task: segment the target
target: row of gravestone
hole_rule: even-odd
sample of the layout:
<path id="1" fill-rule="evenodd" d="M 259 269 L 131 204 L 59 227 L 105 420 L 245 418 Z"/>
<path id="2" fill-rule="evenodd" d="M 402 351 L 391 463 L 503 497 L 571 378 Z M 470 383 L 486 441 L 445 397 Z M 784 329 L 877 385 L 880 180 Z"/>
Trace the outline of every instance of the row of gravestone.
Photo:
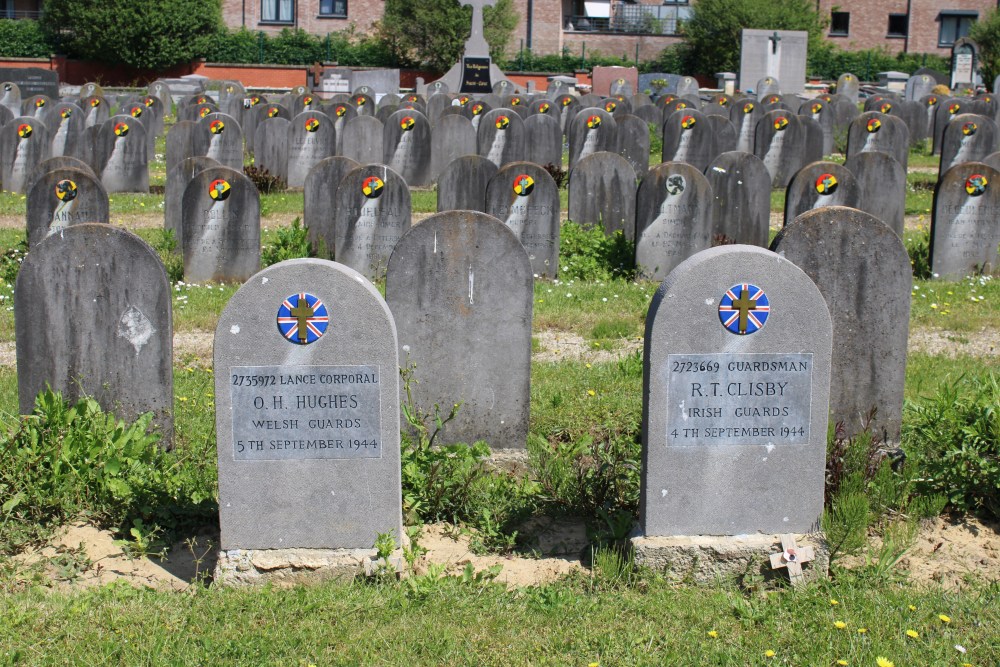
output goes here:
<path id="1" fill-rule="evenodd" d="M 399 529 L 399 366 L 416 364 L 422 409 L 462 402 L 459 419 L 445 425 L 441 442 L 487 440 L 493 447 L 524 447 L 530 390 L 531 269 L 525 252 L 502 222 L 480 213 L 463 211 L 435 215 L 408 231 L 389 260 L 385 302 L 369 282 L 348 268 L 321 260 L 293 260 L 258 273 L 234 295 L 218 322 L 215 350 L 216 404 L 223 549 L 371 547 L 376 532 Z M 805 532 L 815 528 L 822 506 L 828 407 L 852 434 L 861 428 L 859 416 L 875 407 L 890 439 L 898 438 L 910 292 L 909 261 L 898 237 L 871 216 L 849 209 L 830 208 L 800 217 L 775 241 L 774 252 L 743 246 L 717 248 L 695 255 L 670 274 L 652 301 L 647 318 L 643 404 L 643 527 L 645 535 Z M 151 249 L 126 231 L 92 224 L 75 226 L 40 243 L 24 261 L 15 294 L 19 390 L 23 413 L 46 383 L 70 396 L 89 393 L 125 418 L 152 409 L 168 435 L 171 409 L 170 294 L 163 267 Z M 357 506 L 366 507 L 365 521 L 350 519 Z M 754 485 L 735 484 L 749 474 Z"/>

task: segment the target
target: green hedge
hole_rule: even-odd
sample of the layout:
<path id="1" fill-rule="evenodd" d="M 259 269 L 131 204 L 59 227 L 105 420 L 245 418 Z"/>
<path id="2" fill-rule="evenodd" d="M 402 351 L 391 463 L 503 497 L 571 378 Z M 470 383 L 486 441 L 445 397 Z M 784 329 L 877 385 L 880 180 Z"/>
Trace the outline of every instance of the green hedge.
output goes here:
<path id="1" fill-rule="evenodd" d="M 390 67 L 397 66 L 390 52 L 377 39 L 366 36 L 358 36 L 348 31 L 319 36 L 300 30 L 285 29 L 275 35 L 267 35 L 242 28 L 234 31 L 225 31 L 215 38 L 204 56 L 209 62 L 263 64 L 284 64 L 301 65 L 319 62 L 336 62 L 344 66 Z"/>
<path id="2" fill-rule="evenodd" d="M 0 57 L 47 57 L 54 51 L 46 40 L 37 22 L 33 20 L 20 20 L 0 19 Z"/>
<path id="3" fill-rule="evenodd" d="M 862 51 L 846 51 L 829 44 L 824 44 L 823 48 L 812 50 L 808 56 L 807 70 L 810 75 L 828 80 L 836 80 L 841 74 L 851 72 L 864 81 L 873 81 L 877 79 L 877 73 L 885 71 L 899 71 L 911 74 L 921 67 L 928 67 L 944 72 L 950 71 L 949 59 L 933 54 L 893 54 L 883 49 L 873 49 Z"/>

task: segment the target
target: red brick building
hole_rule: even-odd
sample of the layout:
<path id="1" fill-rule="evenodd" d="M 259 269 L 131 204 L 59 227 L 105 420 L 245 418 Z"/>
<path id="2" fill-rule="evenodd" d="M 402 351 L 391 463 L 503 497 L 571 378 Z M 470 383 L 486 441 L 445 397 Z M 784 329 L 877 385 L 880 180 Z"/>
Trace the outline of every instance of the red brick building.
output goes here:
<path id="1" fill-rule="evenodd" d="M 373 22 L 381 18 L 384 6 L 383 0 L 222 0 L 223 21 L 231 28 L 245 27 L 249 30 L 276 33 L 285 28 L 300 29 L 319 35 L 346 30 L 352 26 L 360 32 L 368 32 Z"/>
<path id="2" fill-rule="evenodd" d="M 969 26 L 988 11 L 998 5 L 997 0 L 818 0 L 820 15 L 829 20 L 827 36 L 832 43 L 844 49 L 855 50 L 883 47 L 892 52 L 929 53 L 950 56 L 953 42 L 968 33 Z"/>

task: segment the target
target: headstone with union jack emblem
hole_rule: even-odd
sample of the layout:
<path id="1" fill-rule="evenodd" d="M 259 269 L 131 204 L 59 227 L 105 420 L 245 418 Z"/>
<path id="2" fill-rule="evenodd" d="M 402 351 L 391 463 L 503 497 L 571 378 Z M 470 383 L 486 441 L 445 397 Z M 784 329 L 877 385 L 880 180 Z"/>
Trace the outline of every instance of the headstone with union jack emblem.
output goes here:
<path id="1" fill-rule="evenodd" d="M 342 555 L 357 566 L 382 532 L 401 539 L 401 510 L 399 436 L 400 425 L 397 342 L 393 317 L 376 288 L 360 274 L 340 264 L 320 259 L 299 259 L 282 262 L 258 272 L 236 292 L 221 315 L 216 332 L 214 358 L 222 561 L 224 570 L 240 557 L 233 550 L 267 550 L 271 561 L 286 563 L 282 550 L 365 550 Z M 313 554 L 325 562 L 330 554 Z"/>
<path id="2" fill-rule="evenodd" d="M 755 246 L 726 245 L 699 252 L 676 267 L 660 286 L 647 312 L 644 358 L 643 476 L 640 519 L 643 537 L 804 533 L 817 530 L 823 507 L 831 358 L 832 321 L 823 295 L 807 274 L 782 256 Z"/>

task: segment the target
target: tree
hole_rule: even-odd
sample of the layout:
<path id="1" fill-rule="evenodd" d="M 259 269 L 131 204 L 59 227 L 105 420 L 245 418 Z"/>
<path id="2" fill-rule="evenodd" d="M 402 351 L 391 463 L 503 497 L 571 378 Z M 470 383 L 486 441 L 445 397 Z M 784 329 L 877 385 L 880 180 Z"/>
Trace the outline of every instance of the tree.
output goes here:
<path id="1" fill-rule="evenodd" d="M 823 22 L 815 10 L 813 0 L 700 0 L 693 6 L 692 17 L 681 26 L 685 41 L 680 46 L 679 53 L 685 74 L 701 74 L 710 76 L 723 71 L 738 72 L 742 29 L 792 30 L 809 31 L 809 49 L 819 48 L 822 40 Z"/>
<path id="2" fill-rule="evenodd" d="M 49 40 L 68 56 L 114 64 L 122 64 L 141 69 L 161 70 L 177 64 L 188 62 L 205 53 L 212 37 L 222 29 L 221 5 L 219 0 L 45 0 L 40 23 Z"/>
<path id="3" fill-rule="evenodd" d="M 445 71 L 458 62 L 470 33 L 472 18 L 472 7 L 459 5 L 459 0 L 386 0 L 383 17 L 377 26 L 377 33 L 402 64 L 425 66 L 437 71 Z M 495 5 L 484 9 L 484 36 L 490 45 L 491 56 L 495 59 L 502 57 L 518 21 L 512 0 L 497 0 Z"/>
<path id="4" fill-rule="evenodd" d="M 979 46 L 979 68 L 986 86 L 992 86 L 996 78 L 1000 73 L 1000 11 L 991 8 L 983 17 L 972 24 L 967 36 Z"/>

